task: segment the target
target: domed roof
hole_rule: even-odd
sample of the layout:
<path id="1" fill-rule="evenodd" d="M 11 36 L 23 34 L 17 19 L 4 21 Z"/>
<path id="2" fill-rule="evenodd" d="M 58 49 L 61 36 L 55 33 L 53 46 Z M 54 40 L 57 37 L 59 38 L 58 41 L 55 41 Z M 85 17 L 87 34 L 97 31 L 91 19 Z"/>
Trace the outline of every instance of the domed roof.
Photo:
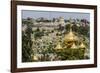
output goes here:
<path id="1" fill-rule="evenodd" d="M 59 42 L 55 48 L 55 50 L 58 50 L 63 49 L 60 43 Z"/>
<path id="2" fill-rule="evenodd" d="M 73 45 L 70 47 L 73 49 L 77 49 L 77 47 L 74 42 Z"/>
<path id="3" fill-rule="evenodd" d="M 38 58 L 35 54 L 33 57 L 33 60 L 38 60 Z"/>
<path id="4" fill-rule="evenodd" d="M 80 48 L 86 48 L 86 47 L 82 42 L 79 47 Z"/>
<path id="5" fill-rule="evenodd" d="M 77 41 L 78 39 L 78 38 L 72 31 L 71 29 L 70 31 L 67 35 L 66 33 L 64 40 L 67 41 Z"/>

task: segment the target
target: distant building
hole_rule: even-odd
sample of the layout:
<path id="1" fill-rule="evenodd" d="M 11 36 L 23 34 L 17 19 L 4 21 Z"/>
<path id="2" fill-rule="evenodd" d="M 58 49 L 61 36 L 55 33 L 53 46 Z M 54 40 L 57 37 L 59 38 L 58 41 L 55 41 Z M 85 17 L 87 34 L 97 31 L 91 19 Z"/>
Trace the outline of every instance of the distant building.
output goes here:
<path id="1" fill-rule="evenodd" d="M 65 22 L 63 17 L 59 17 L 59 25 L 60 23 L 63 27 L 65 24 Z"/>

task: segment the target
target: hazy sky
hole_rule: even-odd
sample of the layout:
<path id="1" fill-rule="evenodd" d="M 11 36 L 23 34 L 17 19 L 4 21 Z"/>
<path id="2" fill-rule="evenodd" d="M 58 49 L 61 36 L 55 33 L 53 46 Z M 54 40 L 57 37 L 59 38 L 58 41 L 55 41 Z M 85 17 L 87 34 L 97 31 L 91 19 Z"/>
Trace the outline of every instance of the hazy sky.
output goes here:
<path id="1" fill-rule="evenodd" d="M 43 17 L 49 19 L 56 18 L 61 16 L 65 18 L 63 19 L 70 19 L 68 18 L 77 19 L 75 18 L 82 19 L 88 19 L 86 20 L 90 21 L 90 14 L 88 13 L 83 13 L 69 12 L 61 12 L 47 11 L 42 11 L 28 10 L 22 10 L 22 18 L 25 18 L 30 17 L 35 19 L 38 18 Z"/>

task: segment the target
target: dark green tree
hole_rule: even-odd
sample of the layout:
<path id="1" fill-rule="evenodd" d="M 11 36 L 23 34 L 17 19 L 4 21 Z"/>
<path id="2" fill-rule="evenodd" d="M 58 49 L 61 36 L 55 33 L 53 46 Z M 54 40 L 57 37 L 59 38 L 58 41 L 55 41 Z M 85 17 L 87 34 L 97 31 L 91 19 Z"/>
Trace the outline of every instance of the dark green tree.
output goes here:
<path id="1" fill-rule="evenodd" d="M 22 31 L 22 62 L 31 62 L 32 60 L 32 53 L 33 55 L 32 46 L 32 40 L 31 35 L 32 33 L 31 22 L 28 21 L 27 23 L 27 27 L 25 31 Z"/>

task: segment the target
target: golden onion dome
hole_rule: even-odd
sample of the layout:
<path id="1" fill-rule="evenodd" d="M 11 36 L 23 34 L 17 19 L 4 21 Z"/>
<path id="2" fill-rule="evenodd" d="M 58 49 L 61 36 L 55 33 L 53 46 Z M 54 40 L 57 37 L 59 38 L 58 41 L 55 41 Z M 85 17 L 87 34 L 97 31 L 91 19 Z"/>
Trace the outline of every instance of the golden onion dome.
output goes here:
<path id="1" fill-rule="evenodd" d="M 67 35 L 66 33 L 64 40 L 67 41 L 77 41 L 78 39 L 78 38 L 72 31 L 71 29 L 70 31 Z"/>
<path id="2" fill-rule="evenodd" d="M 80 48 L 86 48 L 86 47 L 82 42 L 79 47 Z"/>
<path id="3" fill-rule="evenodd" d="M 38 58 L 35 54 L 33 57 L 33 60 L 38 60 Z"/>
<path id="4" fill-rule="evenodd" d="M 60 43 L 59 42 L 55 48 L 55 50 L 59 50 L 63 49 Z"/>
<path id="5" fill-rule="evenodd" d="M 73 49 L 77 49 L 77 47 L 74 42 L 73 45 L 70 47 Z"/>

